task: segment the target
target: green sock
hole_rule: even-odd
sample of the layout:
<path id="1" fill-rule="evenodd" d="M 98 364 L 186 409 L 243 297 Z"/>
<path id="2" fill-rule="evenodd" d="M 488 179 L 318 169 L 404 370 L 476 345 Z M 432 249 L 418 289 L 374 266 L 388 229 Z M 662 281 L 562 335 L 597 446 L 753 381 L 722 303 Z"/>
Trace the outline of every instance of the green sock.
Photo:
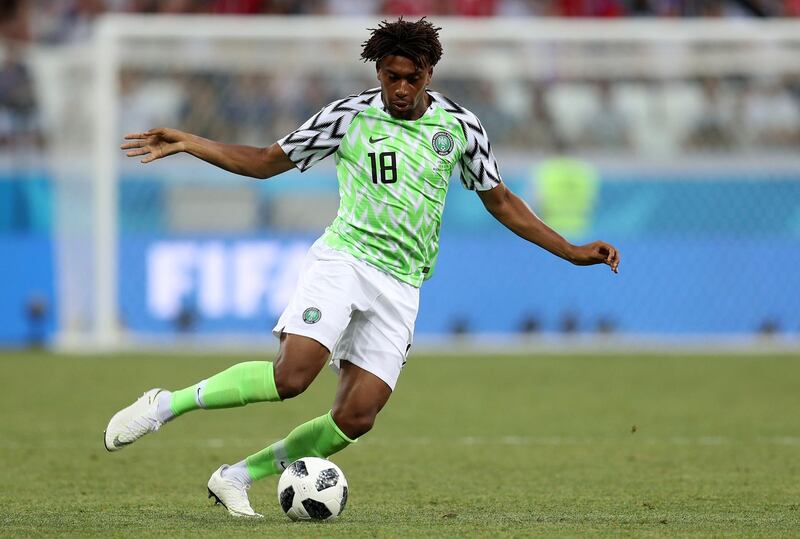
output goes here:
<path id="1" fill-rule="evenodd" d="M 212 409 L 236 407 L 243 406 L 251 402 L 272 401 L 280 401 L 274 379 L 273 363 L 265 361 L 251 361 L 237 364 L 205 380 L 181 390 L 172 393 L 170 407 L 175 416 L 200 408 Z"/>
<path id="2" fill-rule="evenodd" d="M 303 424 L 291 431 L 287 437 L 246 458 L 246 462 L 248 474 L 254 480 L 282 473 L 286 466 L 300 458 L 310 456 L 325 458 L 356 442 L 345 435 L 335 423 L 330 412 Z"/>

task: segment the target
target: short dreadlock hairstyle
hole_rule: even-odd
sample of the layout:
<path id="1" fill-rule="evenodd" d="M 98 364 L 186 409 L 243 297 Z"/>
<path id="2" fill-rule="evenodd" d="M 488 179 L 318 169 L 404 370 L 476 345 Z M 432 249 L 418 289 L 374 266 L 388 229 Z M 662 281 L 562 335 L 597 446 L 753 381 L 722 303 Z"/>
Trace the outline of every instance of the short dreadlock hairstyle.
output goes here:
<path id="1" fill-rule="evenodd" d="M 361 57 L 365 62 L 372 61 L 379 62 L 385 57 L 391 55 L 398 55 L 411 59 L 416 67 L 435 66 L 441 58 L 443 52 L 439 37 L 439 27 L 435 27 L 423 17 L 415 22 L 406 21 L 401 17 L 393 22 L 382 21 L 377 28 L 370 29 L 371 35 L 369 39 L 363 43 Z"/>

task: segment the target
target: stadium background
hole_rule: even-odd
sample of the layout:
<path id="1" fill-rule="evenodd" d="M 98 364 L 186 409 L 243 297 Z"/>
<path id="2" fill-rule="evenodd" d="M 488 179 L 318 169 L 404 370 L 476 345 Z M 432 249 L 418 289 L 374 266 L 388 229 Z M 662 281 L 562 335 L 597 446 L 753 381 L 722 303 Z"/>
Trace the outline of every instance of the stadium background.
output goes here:
<path id="1" fill-rule="evenodd" d="M 266 182 L 246 181 L 180 157 L 143 168 L 111 153 L 122 133 L 164 124 L 224 141 L 268 145 L 333 99 L 375 85 L 371 68 L 346 55 L 339 61 L 352 67 L 291 74 L 289 60 L 270 71 L 270 62 L 281 50 L 266 50 L 259 66 L 237 48 L 215 61 L 220 44 L 212 38 L 120 37 L 121 61 L 115 80 L 115 113 L 105 112 L 95 93 L 97 21 L 107 14 L 204 14 L 209 16 L 275 14 L 318 23 L 321 17 L 419 15 L 468 17 L 470 22 L 509 21 L 519 24 L 593 17 L 645 24 L 685 17 L 719 24 L 797 16 L 798 2 L 526 1 L 202 1 L 20 1 L 4 4 L 0 95 L 0 343 L 5 346 L 60 344 L 66 335 L 91 335 L 97 322 L 96 220 L 96 160 L 111 160 L 118 205 L 112 212 L 117 257 L 114 344 L 134 334 L 165 344 L 234 335 L 232 342 L 260 342 L 284 305 L 304 250 L 336 212 L 337 188 L 331 163 Z M 523 243 L 493 221 L 473 194 L 452 186 L 443 221 L 440 261 L 434 278 L 424 286 L 417 335 L 421 343 L 471 335 L 491 343 L 519 342 L 519 336 L 630 338 L 644 341 L 753 343 L 776 342 L 792 345 L 800 331 L 800 304 L 796 299 L 800 245 L 800 70 L 780 61 L 755 71 L 748 51 L 764 45 L 740 43 L 722 67 L 670 69 L 686 56 L 715 48 L 714 44 L 664 51 L 655 65 L 607 73 L 591 67 L 591 42 L 583 43 L 571 72 L 563 44 L 529 53 L 539 64 L 522 77 L 496 76 L 488 62 L 476 61 L 471 73 L 462 70 L 470 48 L 446 48 L 444 61 L 459 67 L 436 75 L 433 86 L 477 113 L 491 137 L 505 181 L 550 223 L 574 241 L 608 240 L 624 253 L 620 277 L 599 268 L 575 268 Z M 113 140 L 97 142 L 97 116 L 115 115 Z M 637 44 L 624 44 L 608 61 L 637 64 Z M 117 27 L 148 27 L 149 18 L 117 23 Z M 598 65 L 614 46 L 597 47 Z M 187 23 L 166 18 L 167 32 Z M 263 43 L 244 43 L 258 57 Z M 787 40 L 784 52 L 796 51 L 797 43 Z"/>

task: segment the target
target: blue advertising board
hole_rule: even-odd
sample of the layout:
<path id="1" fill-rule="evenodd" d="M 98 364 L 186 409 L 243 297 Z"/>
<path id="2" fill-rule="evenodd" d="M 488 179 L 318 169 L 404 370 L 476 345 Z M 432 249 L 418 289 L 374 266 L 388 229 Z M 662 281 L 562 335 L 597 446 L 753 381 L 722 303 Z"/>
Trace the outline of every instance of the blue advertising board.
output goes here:
<path id="1" fill-rule="evenodd" d="M 15 345 L 33 344 L 37 345 L 46 341 L 55 329 L 57 321 L 52 243 L 48 235 L 42 234 L 21 234 L 17 235 L 0 235 L 0 344 Z"/>
<path id="2" fill-rule="evenodd" d="M 458 331 L 508 333 L 534 329 L 542 331 L 614 331 L 631 334 L 682 335 L 720 333 L 751 334 L 765 329 L 800 334 L 800 270 L 800 173 L 704 173 L 642 178 L 636 175 L 605 175 L 582 238 L 570 238 L 576 242 L 604 239 L 615 243 L 623 253 L 619 276 L 604 267 L 577 268 L 521 240 L 499 225 L 483 208 L 475 195 L 453 186 L 448 195 L 441 236 L 441 252 L 435 273 L 422 289 L 417 334 L 444 334 Z M 153 177 L 121 182 L 120 205 L 138 210 L 121 213 L 119 251 L 119 303 L 121 324 L 129 330 L 168 336 L 178 331 L 267 334 L 291 295 L 306 252 L 316 236 L 279 233 L 268 222 L 254 235 L 177 235 L 169 233 L 163 181 Z M 53 257 L 51 180 L 44 174 L 4 177 L 0 170 L 0 317 L 0 344 L 17 345 L 50 337 L 58 326 L 57 262 Z M 278 203 L 283 193 L 302 189 L 335 190 L 336 184 L 326 172 L 276 183 L 252 183 L 255 195 L 267 203 Z M 535 199 L 528 177 L 521 170 L 505 177 L 516 192 Z"/>
<path id="3" fill-rule="evenodd" d="M 620 241 L 618 245 L 624 257 L 619 276 L 604 266 L 575 267 L 506 232 L 479 237 L 451 234 L 442 236 L 440 258 L 433 277 L 423 285 L 417 334 L 447 334 L 458 328 L 472 332 L 515 333 L 533 319 L 542 331 L 559 331 L 566 317 L 573 319 L 576 331 L 594 331 L 600 326 L 622 332 L 646 334 L 752 333 L 768 320 L 779 321 L 783 326 L 800 327 L 800 303 L 788 290 L 800 290 L 800 272 L 795 271 L 800 240 L 754 240 L 676 239 Z M 120 302 L 126 325 L 133 330 L 149 332 L 172 332 L 190 316 L 195 332 L 268 332 L 288 300 L 312 237 L 273 236 L 257 238 L 157 238 L 139 237 L 123 242 Z"/>

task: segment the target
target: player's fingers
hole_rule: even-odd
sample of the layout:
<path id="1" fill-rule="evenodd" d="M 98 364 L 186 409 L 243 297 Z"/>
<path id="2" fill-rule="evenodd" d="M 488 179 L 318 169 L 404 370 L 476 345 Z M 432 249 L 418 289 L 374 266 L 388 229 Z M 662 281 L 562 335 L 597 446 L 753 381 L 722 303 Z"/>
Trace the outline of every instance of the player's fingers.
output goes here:
<path id="1" fill-rule="evenodd" d="M 128 142 L 121 145 L 120 148 L 124 150 L 144 147 L 147 143 L 145 140 L 136 140 L 132 142 Z"/>
<path id="2" fill-rule="evenodd" d="M 598 254 L 600 255 L 600 259 L 601 263 L 611 266 L 612 262 L 613 252 L 613 248 L 609 245 L 601 242 L 598 246 Z"/>
<path id="3" fill-rule="evenodd" d="M 139 139 L 143 139 L 147 137 L 147 133 L 129 133 L 124 136 L 125 141 L 126 140 Z"/>
<path id="4" fill-rule="evenodd" d="M 618 273 L 618 268 L 620 261 L 620 257 L 619 252 L 615 249 L 614 248 L 613 256 L 611 259 L 611 263 L 610 265 L 612 270 L 616 273 Z"/>
<path id="5" fill-rule="evenodd" d="M 127 152 L 126 155 L 129 157 L 133 157 L 150 153 L 150 150 L 146 148 L 138 148 Z"/>

